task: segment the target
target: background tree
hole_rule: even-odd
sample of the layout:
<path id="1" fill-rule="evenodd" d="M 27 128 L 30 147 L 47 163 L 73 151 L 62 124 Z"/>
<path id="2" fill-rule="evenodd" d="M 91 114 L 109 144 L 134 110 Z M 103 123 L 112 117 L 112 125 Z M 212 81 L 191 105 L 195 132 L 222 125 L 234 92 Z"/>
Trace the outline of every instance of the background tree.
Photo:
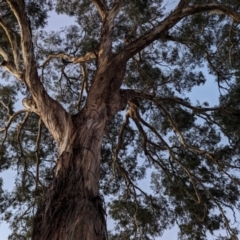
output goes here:
<path id="1" fill-rule="evenodd" d="M 0 209 L 4 220 L 11 224 L 12 232 L 10 239 L 87 239 L 107 239 L 106 212 L 116 221 L 115 231 L 108 234 L 109 239 L 153 239 L 175 224 L 179 224 L 179 239 L 206 239 L 206 233 L 222 229 L 226 230 L 226 236 L 219 236 L 218 239 L 236 239 L 238 233 L 236 213 L 239 209 L 239 113 L 239 26 L 240 18 L 238 1 L 226 1 L 180 0 L 174 8 L 169 10 L 168 5 L 161 0 L 135 1 L 95 1 L 0 0 L 0 47 L 2 83 L 0 87 L 0 119 L 1 129 L 0 170 L 13 169 L 18 173 L 12 193 L 1 190 Z M 206 101 L 194 105 L 186 95 L 192 88 L 205 83 L 206 77 L 202 70 L 204 66 L 216 79 L 216 84 L 220 91 L 219 105 L 210 107 Z M 58 32 L 47 32 L 43 30 L 49 13 L 53 8 L 59 13 L 64 13 L 75 17 L 76 25 L 67 27 Z M 146 178 L 151 170 L 151 191 L 141 188 L 140 182 Z M 24 95 L 23 110 L 15 111 L 15 105 L 20 94 Z M 114 198 L 105 206 L 104 195 Z M 231 220 L 227 212 L 233 215 Z"/>

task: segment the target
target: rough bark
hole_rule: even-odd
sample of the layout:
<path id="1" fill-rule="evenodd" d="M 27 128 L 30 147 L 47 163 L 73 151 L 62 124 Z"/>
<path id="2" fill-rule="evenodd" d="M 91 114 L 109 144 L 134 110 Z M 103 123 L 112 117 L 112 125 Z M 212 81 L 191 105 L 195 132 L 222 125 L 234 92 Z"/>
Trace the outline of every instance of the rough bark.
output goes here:
<path id="1" fill-rule="evenodd" d="M 72 138 L 70 142 L 68 148 L 72 152 L 64 152 L 59 156 L 56 169 L 54 181 L 46 196 L 44 201 L 38 210 L 37 216 L 34 223 L 33 240 L 67 240 L 74 239 L 99 240 L 106 239 L 106 232 L 105 213 L 101 196 L 99 194 L 100 152 L 101 141 L 104 133 L 104 124 L 97 124 L 91 120 L 85 115 L 82 119 L 81 123 L 77 122 L 75 127 L 70 130 Z M 100 122 L 104 122 L 103 118 Z"/>

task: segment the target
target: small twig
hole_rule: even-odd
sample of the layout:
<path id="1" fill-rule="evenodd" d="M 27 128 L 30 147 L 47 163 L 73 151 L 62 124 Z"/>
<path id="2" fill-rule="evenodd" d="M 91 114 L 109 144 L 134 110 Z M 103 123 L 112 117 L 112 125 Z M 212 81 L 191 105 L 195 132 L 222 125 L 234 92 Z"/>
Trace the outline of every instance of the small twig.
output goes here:
<path id="1" fill-rule="evenodd" d="M 20 160 L 24 155 L 24 154 L 21 141 L 21 136 L 22 130 L 28 119 L 30 112 L 26 112 L 25 116 L 23 120 L 18 126 L 17 139 L 20 149 L 21 154 L 20 156 Z M 24 168 L 25 170 L 27 169 L 26 162 L 25 160 Z"/>
<path id="2" fill-rule="evenodd" d="M 35 188 L 35 198 L 36 196 L 36 195 L 38 187 L 38 183 L 40 182 L 39 177 L 39 173 L 40 159 L 39 152 L 40 148 L 40 144 L 42 129 L 42 123 L 41 118 L 39 118 L 38 125 L 38 130 L 36 142 L 35 154 L 36 160 L 36 172 L 35 185 L 36 183 Z"/>

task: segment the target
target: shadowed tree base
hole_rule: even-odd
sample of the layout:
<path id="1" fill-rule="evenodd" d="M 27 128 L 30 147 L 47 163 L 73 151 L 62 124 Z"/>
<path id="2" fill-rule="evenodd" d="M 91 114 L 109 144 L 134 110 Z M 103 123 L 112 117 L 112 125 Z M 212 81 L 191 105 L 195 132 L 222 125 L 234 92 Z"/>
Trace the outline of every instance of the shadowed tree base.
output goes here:
<path id="1" fill-rule="evenodd" d="M 75 240 L 79 239 L 84 240 L 102 240 L 106 239 L 106 230 L 105 211 L 103 208 L 103 199 L 99 196 L 94 196 L 94 194 L 87 191 L 84 187 L 84 178 L 81 170 L 74 168 L 75 164 L 71 164 L 69 169 L 66 169 L 64 173 L 63 170 L 54 181 L 51 187 L 45 197 L 45 201 L 40 206 L 37 212 L 34 222 L 34 228 L 32 238 L 34 240 Z M 62 154 L 66 157 L 69 157 L 69 154 Z M 70 157 L 73 162 L 74 157 Z"/>

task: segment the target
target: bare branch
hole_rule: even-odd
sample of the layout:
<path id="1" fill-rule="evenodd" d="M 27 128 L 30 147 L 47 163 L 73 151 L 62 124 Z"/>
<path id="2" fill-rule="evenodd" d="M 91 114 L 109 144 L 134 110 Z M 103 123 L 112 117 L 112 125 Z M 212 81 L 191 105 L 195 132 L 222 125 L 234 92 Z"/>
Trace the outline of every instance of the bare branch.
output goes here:
<path id="1" fill-rule="evenodd" d="M 115 19 L 115 18 L 119 12 L 123 3 L 123 0 L 115 0 L 115 2 L 112 8 L 109 12 L 109 14 L 108 18 Z"/>
<path id="2" fill-rule="evenodd" d="M 167 17 L 156 26 L 139 38 L 132 42 L 128 45 L 120 52 L 119 53 L 123 58 L 127 60 L 137 53 L 139 52 L 154 41 L 163 37 L 169 29 L 170 29 L 179 22 L 185 17 L 198 13 L 203 12 L 215 10 L 219 10 L 237 22 L 240 22 L 240 14 L 239 14 L 235 12 L 231 9 L 227 7 L 220 5 L 216 3 L 209 3 L 209 4 L 190 6 L 189 6 L 182 8 L 182 4 L 178 5 L 176 9 Z M 183 3 L 188 1 L 181 1 Z"/>
<path id="3" fill-rule="evenodd" d="M 119 131 L 118 138 L 118 142 L 115 150 L 114 152 L 115 158 L 116 160 L 119 153 L 123 140 L 123 134 L 126 128 L 129 123 L 129 118 L 130 116 L 128 112 L 127 111 L 125 118 L 125 119 Z"/>
<path id="4" fill-rule="evenodd" d="M 29 19 L 25 11 L 25 0 L 7 0 L 11 10 L 15 16 L 18 22 L 20 28 L 21 34 L 21 47 L 23 60 L 25 71 L 24 81 L 27 85 L 39 112 L 42 120 L 53 136 L 56 141 L 59 145 L 59 151 L 63 151 L 67 150 L 62 148 L 62 143 L 65 147 L 65 138 L 62 136 L 68 137 L 69 132 L 64 132 L 63 129 L 67 130 L 69 128 L 64 126 L 72 124 L 71 117 L 60 104 L 49 96 L 43 86 L 38 75 L 36 62 L 35 58 L 32 37 L 32 33 Z"/>
<path id="5" fill-rule="evenodd" d="M 103 63 L 107 61 L 109 58 L 109 54 L 110 56 L 112 54 L 111 50 L 112 46 L 112 38 L 114 27 L 114 20 L 121 8 L 123 0 L 115 0 L 115 2 L 111 10 L 109 11 L 108 12 L 103 22 L 102 28 L 101 31 L 101 40 L 99 50 L 99 66 Z"/>
<path id="6" fill-rule="evenodd" d="M 77 57 L 73 57 L 69 55 L 64 53 L 54 54 L 49 55 L 48 57 L 40 67 L 45 67 L 51 59 L 56 58 L 63 58 L 68 60 L 74 64 L 81 63 L 83 63 L 97 58 L 97 52 L 89 52 L 87 53 L 83 56 Z"/>
<path id="7" fill-rule="evenodd" d="M 122 98 L 122 102 L 126 102 L 133 99 L 147 99 L 153 102 L 157 105 L 162 101 L 172 101 L 190 109 L 196 112 L 203 113 L 201 112 L 218 111 L 222 111 L 228 113 L 229 111 L 223 107 L 208 107 L 210 108 L 204 107 L 197 107 L 193 106 L 187 102 L 182 99 L 178 97 L 163 97 L 155 96 L 155 93 L 151 93 L 129 89 L 121 89 L 120 92 Z"/>
<path id="8" fill-rule="evenodd" d="M 102 19 L 104 19 L 106 15 L 107 11 L 107 7 L 103 2 L 102 0 L 91 0 L 97 9 Z"/>
<path id="9" fill-rule="evenodd" d="M 35 186 L 35 194 L 37 194 L 38 188 L 38 184 L 40 184 L 42 188 L 43 189 L 44 189 L 42 184 L 39 178 L 39 174 L 40 160 L 39 152 L 40 150 L 40 143 L 42 131 L 42 123 L 41 118 L 39 118 L 38 125 L 38 132 L 36 142 L 35 154 L 36 160 L 36 169 Z"/>
<path id="10" fill-rule="evenodd" d="M 21 45 L 24 63 L 25 67 L 29 66 L 31 70 L 33 64 L 34 65 L 35 65 L 35 61 L 33 53 L 32 34 L 30 24 L 27 16 L 25 12 L 25 2 L 22 0 L 6 0 L 9 5 L 11 10 L 15 16 L 18 22 L 20 28 L 21 34 Z"/>
<path id="11" fill-rule="evenodd" d="M 81 108 L 81 104 L 83 95 L 84 88 L 87 94 L 89 90 L 88 87 L 88 80 L 86 68 L 85 63 L 82 63 L 80 67 L 81 67 L 83 77 L 82 78 L 82 82 L 81 91 L 79 97 L 77 107 L 78 105 L 78 108 L 79 112 Z"/>
<path id="12" fill-rule="evenodd" d="M 5 61 L 9 61 L 10 59 L 10 57 L 8 53 L 1 47 L 0 48 L 0 54 L 3 58 Z"/>
<path id="13" fill-rule="evenodd" d="M 23 120 L 22 121 L 18 126 L 17 136 L 17 140 L 19 145 L 21 154 L 20 159 L 24 156 L 23 148 L 22 145 L 21 138 L 22 130 L 26 123 L 29 117 L 30 112 L 26 112 L 26 113 Z M 26 168 L 26 160 L 25 162 L 25 170 Z"/>
<path id="14" fill-rule="evenodd" d="M 3 68 L 17 78 L 18 80 L 23 81 L 24 75 L 23 77 L 23 73 L 22 71 L 18 71 L 15 65 L 12 61 L 6 61 L 4 60 L 1 65 Z"/>
<path id="15" fill-rule="evenodd" d="M 180 0 L 176 8 L 177 9 L 181 10 L 182 9 L 185 7 L 187 7 L 191 0 Z"/>
<path id="16" fill-rule="evenodd" d="M 13 57 L 15 66 L 18 72 L 20 69 L 20 62 L 19 49 L 18 45 L 17 38 L 16 34 L 6 22 L 0 17 L 0 25 L 3 29 L 7 36 L 11 46 L 12 50 Z M 4 58 L 6 62 L 7 60 L 8 62 L 9 57 L 6 53 L 3 55 L 7 55 L 7 59 Z"/>
<path id="17" fill-rule="evenodd" d="M 23 113 L 26 113 L 28 111 L 26 110 L 21 110 L 17 112 L 10 116 L 10 117 L 5 127 L 4 127 L 0 129 L 0 133 L 7 130 L 10 126 L 15 117 Z"/>

